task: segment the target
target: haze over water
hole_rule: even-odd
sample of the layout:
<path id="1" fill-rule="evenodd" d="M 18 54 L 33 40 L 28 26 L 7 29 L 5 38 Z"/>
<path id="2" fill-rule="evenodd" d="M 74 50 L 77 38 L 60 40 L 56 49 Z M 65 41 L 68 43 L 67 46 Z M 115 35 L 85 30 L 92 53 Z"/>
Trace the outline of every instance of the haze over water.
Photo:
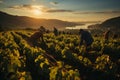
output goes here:
<path id="1" fill-rule="evenodd" d="M 88 29 L 88 26 L 96 24 L 97 23 L 87 23 L 85 24 L 72 27 L 66 27 L 66 29 Z"/>

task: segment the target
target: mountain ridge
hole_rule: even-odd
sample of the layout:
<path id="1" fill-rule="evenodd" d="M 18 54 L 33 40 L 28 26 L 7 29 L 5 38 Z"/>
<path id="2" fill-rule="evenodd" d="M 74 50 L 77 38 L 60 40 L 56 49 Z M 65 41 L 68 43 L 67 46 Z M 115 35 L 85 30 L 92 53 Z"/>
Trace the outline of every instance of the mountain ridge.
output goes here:
<path id="1" fill-rule="evenodd" d="M 105 28 L 103 27 L 108 28 L 113 28 L 120 29 L 120 16 L 116 17 L 108 19 L 101 24 L 100 23 L 100 27 Z"/>
<path id="2" fill-rule="evenodd" d="M 114 17 L 106 20 L 103 22 L 99 24 L 96 24 L 88 26 L 88 28 L 95 29 L 105 29 L 105 30 L 109 28 L 109 29 L 114 30 L 120 31 L 120 16 L 116 17 Z"/>
<path id="3" fill-rule="evenodd" d="M 42 19 L 34 18 L 26 16 L 21 16 L 13 15 L 0 11 L 0 25 L 4 26 L 2 27 L 13 28 L 11 29 L 18 28 L 39 28 L 37 27 L 43 26 L 48 29 L 53 29 L 51 28 L 55 27 L 59 29 L 65 29 L 65 27 L 69 26 L 74 27 L 72 26 L 82 25 L 80 24 L 75 22 L 61 21 L 63 20 L 53 19 Z"/>

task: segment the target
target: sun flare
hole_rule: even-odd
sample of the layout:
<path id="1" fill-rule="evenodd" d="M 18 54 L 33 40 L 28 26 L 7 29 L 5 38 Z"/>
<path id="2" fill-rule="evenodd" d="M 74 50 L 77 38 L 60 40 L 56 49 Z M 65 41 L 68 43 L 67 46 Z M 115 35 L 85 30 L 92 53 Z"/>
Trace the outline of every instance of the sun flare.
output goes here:
<path id="1" fill-rule="evenodd" d="M 36 15 L 41 15 L 42 13 L 42 11 L 37 9 L 33 10 L 33 13 Z"/>

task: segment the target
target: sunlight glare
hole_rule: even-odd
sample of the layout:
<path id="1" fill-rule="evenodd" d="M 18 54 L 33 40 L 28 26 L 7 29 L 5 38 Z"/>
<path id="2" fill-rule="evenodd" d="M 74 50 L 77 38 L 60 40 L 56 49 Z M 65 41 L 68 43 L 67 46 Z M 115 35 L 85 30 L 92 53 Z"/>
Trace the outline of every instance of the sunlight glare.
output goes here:
<path id="1" fill-rule="evenodd" d="M 41 15 L 42 13 L 40 10 L 36 9 L 32 11 L 34 12 L 33 13 L 36 15 Z"/>

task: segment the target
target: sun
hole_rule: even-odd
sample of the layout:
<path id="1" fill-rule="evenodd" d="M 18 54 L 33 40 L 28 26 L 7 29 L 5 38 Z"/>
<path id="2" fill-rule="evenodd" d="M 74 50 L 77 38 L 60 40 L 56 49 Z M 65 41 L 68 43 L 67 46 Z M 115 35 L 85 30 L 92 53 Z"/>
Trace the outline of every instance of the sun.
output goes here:
<path id="1" fill-rule="evenodd" d="M 37 9 L 34 9 L 33 12 L 35 15 L 41 15 L 42 13 L 42 11 Z"/>

